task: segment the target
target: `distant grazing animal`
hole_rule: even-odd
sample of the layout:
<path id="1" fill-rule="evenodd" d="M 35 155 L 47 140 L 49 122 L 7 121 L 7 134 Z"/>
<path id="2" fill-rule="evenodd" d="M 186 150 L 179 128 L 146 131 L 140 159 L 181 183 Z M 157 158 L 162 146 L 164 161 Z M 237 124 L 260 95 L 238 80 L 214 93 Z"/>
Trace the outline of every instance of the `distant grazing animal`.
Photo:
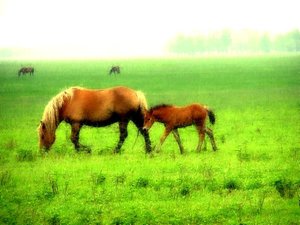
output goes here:
<path id="1" fill-rule="evenodd" d="M 115 73 L 119 74 L 120 72 L 120 67 L 118 66 L 112 66 L 110 70 L 109 75 L 113 74 L 117 74 Z"/>
<path id="2" fill-rule="evenodd" d="M 32 67 L 22 67 L 18 72 L 18 76 L 25 75 L 28 73 L 31 75 L 34 75 L 34 68 Z"/>
<path id="3" fill-rule="evenodd" d="M 147 153 L 151 153 L 151 144 L 147 130 L 143 130 L 144 114 L 147 109 L 147 102 L 144 94 L 140 91 L 136 91 L 126 87 L 117 87 L 99 90 L 94 90 L 77 87 L 72 87 L 54 96 L 45 107 L 41 123 L 38 128 L 39 140 L 40 148 L 47 151 L 51 147 L 55 140 L 55 132 L 59 124 L 64 121 L 71 125 L 71 140 L 73 143 L 76 150 L 79 151 L 81 148 L 86 149 L 87 147 L 79 144 L 79 133 L 82 126 L 85 125 L 96 127 L 100 127 L 109 125 L 118 122 L 120 134 L 119 141 L 114 151 L 118 153 L 128 134 L 127 129 L 129 121 L 133 122 L 144 137 Z"/>
<path id="4" fill-rule="evenodd" d="M 196 126 L 199 136 L 199 140 L 198 145 L 196 151 L 200 153 L 203 142 L 206 133 L 209 137 L 212 145 L 213 150 L 216 151 L 217 149 L 214 138 L 213 133 L 211 129 L 205 127 L 205 121 L 208 116 L 211 124 L 215 124 L 215 115 L 207 106 L 203 106 L 199 104 L 195 104 L 189 105 L 185 107 L 180 107 L 169 105 L 162 104 L 151 108 L 145 115 L 144 121 L 144 125 L 143 129 L 149 130 L 155 121 L 165 124 L 165 130 L 162 136 L 161 136 L 159 145 L 156 147 L 156 151 L 158 152 L 169 133 L 172 132 L 179 146 L 181 154 L 185 151 L 181 143 L 180 137 L 177 128 L 180 128 L 192 125 Z"/>

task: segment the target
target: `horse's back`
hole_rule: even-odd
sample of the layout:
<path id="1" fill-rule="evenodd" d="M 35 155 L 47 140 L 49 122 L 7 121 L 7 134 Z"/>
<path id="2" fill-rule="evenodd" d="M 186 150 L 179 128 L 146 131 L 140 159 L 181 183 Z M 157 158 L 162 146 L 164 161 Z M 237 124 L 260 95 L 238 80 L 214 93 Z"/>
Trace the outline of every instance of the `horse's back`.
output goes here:
<path id="1" fill-rule="evenodd" d="M 71 99 L 65 107 L 63 111 L 63 116 L 69 118 L 72 120 L 76 120 L 80 121 L 83 120 L 100 121 L 109 120 L 112 116 L 119 115 L 125 115 L 133 111 L 138 110 L 139 106 L 139 102 L 135 91 L 131 89 L 124 87 L 118 87 L 114 88 L 99 90 L 95 90 L 79 88 L 73 88 L 73 94 Z"/>
<path id="2" fill-rule="evenodd" d="M 200 105 L 202 104 L 194 103 L 196 104 L 191 104 L 189 107 L 189 109 L 191 113 L 194 120 L 205 120 L 207 113 L 207 111 L 206 106 Z"/>
<path id="3" fill-rule="evenodd" d="M 128 104 L 132 106 L 137 105 L 138 103 L 138 97 L 136 91 L 133 91 L 135 90 L 123 86 L 119 86 L 119 87 L 112 88 L 107 90 L 107 92 L 110 92 L 113 97 L 113 99 L 115 102 L 115 104 L 125 105 Z"/>
<path id="4" fill-rule="evenodd" d="M 207 112 L 204 106 L 201 105 L 197 103 L 196 103 L 182 107 L 172 107 L 175 109 L 173 114 L 175 114 L 176 120 L 184 126 L 186 126 L 194 124 L 196 121 L 196 123 L 205 119 Z"/>
<path id="5" fill-rule="evenodd" d="M 206 106 L 202 105 L 198 103 L 194 103 L 188 106 L 192 108 L 192 110 L 202 111 L 205 111 L 206 110 Z"/>

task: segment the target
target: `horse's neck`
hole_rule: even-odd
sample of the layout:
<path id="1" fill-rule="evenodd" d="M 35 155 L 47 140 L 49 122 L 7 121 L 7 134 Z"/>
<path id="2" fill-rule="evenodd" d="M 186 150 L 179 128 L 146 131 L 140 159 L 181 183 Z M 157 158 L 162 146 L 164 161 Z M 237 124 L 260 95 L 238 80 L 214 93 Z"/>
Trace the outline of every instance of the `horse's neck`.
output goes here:
<path id="1" fill-rule="evenodd" d="M 48 120 L 47 118 L 45 122 L 47 125 L 46 125 L 48 128 L 49 132 L 52 132 L 53 134 L 54 135 L 56 131 L 57 128 L 62 121 L 62 120 L 58 114 L 57 116 L 59 117 L 52 117 L 51 120 L 48 116 Z"/>

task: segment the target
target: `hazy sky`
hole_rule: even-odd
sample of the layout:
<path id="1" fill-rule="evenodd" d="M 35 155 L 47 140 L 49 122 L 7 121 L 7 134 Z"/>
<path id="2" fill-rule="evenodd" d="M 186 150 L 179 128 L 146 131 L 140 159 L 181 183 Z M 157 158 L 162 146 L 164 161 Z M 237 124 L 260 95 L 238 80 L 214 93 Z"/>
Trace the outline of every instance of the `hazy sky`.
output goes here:
<path id="1" fill-rule="evenodd" d="M 45 52 L 70 55 L 75 54 L 119 56 L 126 55 L 149 55 L 162 54 L 168 40 L 179 33 L 194 33 L 214 31 L 226 28 L 237 30 L 246 29 L 252 29 L 271 32 L 284 32 L 296 28 L 300 29 L 300 0 L 294 0 L 204 0 L 151 0 L 147 1 L 141 0 L 0 0 L 0 48 L 9 47 L 43 48 Z"/>

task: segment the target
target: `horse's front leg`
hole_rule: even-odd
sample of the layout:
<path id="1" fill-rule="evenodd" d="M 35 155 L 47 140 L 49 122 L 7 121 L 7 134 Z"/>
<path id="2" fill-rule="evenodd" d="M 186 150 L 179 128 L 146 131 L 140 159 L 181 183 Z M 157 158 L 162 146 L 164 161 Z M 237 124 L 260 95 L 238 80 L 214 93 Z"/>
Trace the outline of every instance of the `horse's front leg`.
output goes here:
<path id="1" fill-rule="evenodd" d="M 72 123 L 71 126 L 71 140 L 74 145 L 75 148 L 78 152 L 80 148 L 79 139 L 79 133 L 81 128 L 81 124 L 79 123 Z"/>
<path id="2" fill-rule="evenodd" d="M 146 147 L 146 153 L 151 153 L 152 149 L 151 148 L 151 143 L 148 130 L 145 130 L 141 128 L 139 128 L 139 130 L 143 136 L 145 141 L 145 146 L 146 144 L 145 149 Z"/>
<path id="3" fill-rule="evenodd" d="M 128 123 L 130 121 L 123 121 L 119 122 L 119 130 L 120 132 L 119 141 L 116 147 L 114 152 L 117 153 L 119 153 L 122 146 L 125 140 L 128 135 L 128 133 L 127 129 Z"/>
<path id="4" fill-rule="evenodd" d="M 81 145 L 79 142 L 79 133 L 82 126 L 79 122 L 75 122 L 71 124 L 71 140 L 74 145 L 75 148 L 78 153 L 80 150 L 84 150 L 88 152 L 91 152 L 91 150 L 86 146 Z"/>
<path id="5" fill-rule="evenodd" d="M 181 140 L 177 129 L 174 129 L 173 132 L 174 137 L 178 144 L 180 151 L 181 155 L 182 154 L 184 153 L 184 149 L 181 143 Z"/>
<path id="6" fill-rule="evenodd" d="M 152 150 L 151 145 L 151 141 L 149 135 L 149 131 L 147 129 L 143 129 L 143 124 L 144 122 L 143 115 L 139 115 L 141 116 L 137 116 L 137 117 L 132 119 L 133 122 L 136 126 L 141 134 L 143 135 L 145 143 L 145 147 L 146 153 L 151 153 Z"/>
<path id="7" fill-rule="evenodd" d="M 160 151 L 161 147 L 164 142 L 166 138 L 170 133 L 172 130 L 173 129 L 169 128 L 166 127 L 164 132 L 160 139 L 160 143 L 156 146 L 155 150 L 158 154 Z"/>
<path id="8" fill-rule="evenodd" d="M 213 150 L 216 151 L 217 149 L 217 148 L 214 137 L 213 132 L 210 128 L 206 128 L 205 131 L 205 133 L 209 136 Z"/>

